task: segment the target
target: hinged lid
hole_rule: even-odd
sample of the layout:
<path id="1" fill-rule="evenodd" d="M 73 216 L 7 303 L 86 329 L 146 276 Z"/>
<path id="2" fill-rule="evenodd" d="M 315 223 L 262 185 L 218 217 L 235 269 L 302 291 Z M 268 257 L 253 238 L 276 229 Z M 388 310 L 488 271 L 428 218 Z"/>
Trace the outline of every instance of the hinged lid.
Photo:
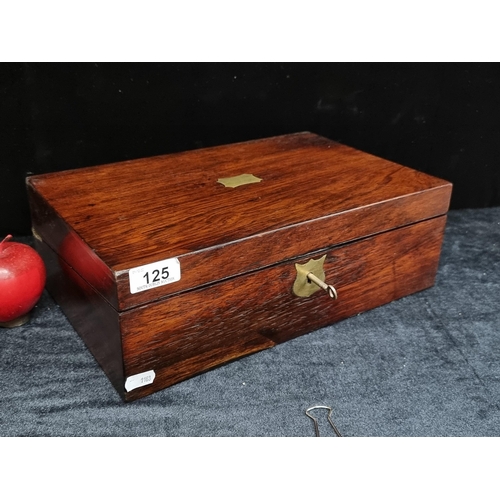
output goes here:
<path id="1" fill-rule="evenodd" d="M 451 183 L 359 151 L 310 133 L 305 132 L 249 142 L 29 177 L 28 184 L 35 236 L 42 239 L 115 307 L 123 310 L 176 293 L 228 278 L 328 247 L 447 213 L 451 190 Z"/>

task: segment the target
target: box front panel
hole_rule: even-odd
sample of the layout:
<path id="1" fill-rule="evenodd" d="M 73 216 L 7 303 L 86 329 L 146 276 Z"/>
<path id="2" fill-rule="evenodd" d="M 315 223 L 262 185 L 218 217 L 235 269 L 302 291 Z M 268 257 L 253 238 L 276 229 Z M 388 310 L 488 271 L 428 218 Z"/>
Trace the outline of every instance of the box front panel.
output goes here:
<path id="1" fill-rule="evenodd" d="M 286 262 L 194 291 L 183 293 L 149 305 L 124 312 L 120 316 L 124 362 L 125 378 L 154 371 L 155 377 L 152 383 L 129 391 L 124 395 L 128 401 L 139 398 L 231 360 L 269 347 L 431 286 L 435 280 L 446 217 L 442 216 L 433 219 Z M 302 264 L 326 255 L 324 264 L 325 282 L 334 286 L 339 294 L 337 300 L 333 300 L 320 289 L 309 297 L 297 297 L 292 290 L 297 276 L 296 263 Z"/>
<path id="2" fill-rule="evenodd" d="M 252 238 L 238 240 L 219 246 L 179 256 L 182 279 L 162 287 L 154 288 L 131 294 L 129 273 L 125 272 L 117 274 L 117 285 L 119 300 L 118 309 L 123 311 L 134 306 L 146 304 L 161 297 L 209 284 L 274 265 L 277 262 L 293 259 L 298 255 L 303 255 L 318 249 L 330 247 L 387 231 L 396 227 L 405 226 L 429 218 L 429 214 L 446 212 L 449 198 L 448 187 L 415 193 L 411 196 L 398 198 L 367 206 L 362 209 L 336 214 L 300 224 L 290 226 Z"/>

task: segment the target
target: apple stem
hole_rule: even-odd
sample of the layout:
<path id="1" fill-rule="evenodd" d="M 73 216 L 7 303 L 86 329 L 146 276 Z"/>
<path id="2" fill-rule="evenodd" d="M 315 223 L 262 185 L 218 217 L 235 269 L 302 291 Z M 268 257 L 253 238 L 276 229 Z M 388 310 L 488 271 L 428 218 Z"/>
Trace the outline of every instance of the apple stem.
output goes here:
<path id="1" fill-rule="evenodd" d="M 0 243 L 0 250 L 1 248 L 5 242 L 10 241 L 8 240 L 12 239 L 12 234 L 11 236 L 10 234 L 6 236 Z"/>

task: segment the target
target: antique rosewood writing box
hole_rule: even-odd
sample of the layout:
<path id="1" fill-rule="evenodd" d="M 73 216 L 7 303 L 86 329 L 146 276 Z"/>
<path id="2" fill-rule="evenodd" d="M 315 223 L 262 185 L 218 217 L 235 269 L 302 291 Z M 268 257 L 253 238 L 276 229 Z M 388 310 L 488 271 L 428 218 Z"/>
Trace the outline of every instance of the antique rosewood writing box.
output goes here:
<path id="1" fill-rule="evenodd" d="M 250 142 L 28 177 L 27 182 L 36 245 L 48 269 L 47 287 L 125 401 L 137 399 L 233 359 L 265 349 L 318 328 L 431 286 L 435 279 L 452 184 L 309 133 L 298 133 Z"/>

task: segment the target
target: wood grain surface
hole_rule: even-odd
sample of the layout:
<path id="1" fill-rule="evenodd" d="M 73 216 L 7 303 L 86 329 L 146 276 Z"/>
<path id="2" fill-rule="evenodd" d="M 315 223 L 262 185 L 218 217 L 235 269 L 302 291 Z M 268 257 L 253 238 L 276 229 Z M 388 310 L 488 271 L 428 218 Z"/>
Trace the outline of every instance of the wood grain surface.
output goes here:
<path id="1" fill-rule="evenodd" d="M 292 289 L 296 274 L 294 260 L 211 286 L 174 296 L 147 306 L 120 313 L 125 377 L 153 369 L 156 373 L 154 384 L 140 388 L 125 394 L 126 400 L 134 400 L 226 362 L 269 347 L 431 286 L 435 280 L 446 216 L 436 218 L 328 250 L 325 265 L 326 281 L 337 288 L 338 300 L 331 300 L 325 292 L 319 291 L 306 299 L 293 295 Z M 297 261 L 304 264 L 309 258 L 320 258 L 321 252 Z"/>
<path id="2" fill-rule="evenodd" d="M 93 280 L 107 301 L 119 310 L 126 310 L 167 296 L 256 270 L 318 250 L 444 214 L 448 211 L 451 183 L 367 154 L 310 133 L 301 133 L 231 145 L 31 177 L 27 180 L 35 231 L 58 253 L 66 237 L 79 243 L 78 259 L 73 258 L 74 268 L 89 281 Z M 129 292 L 128 269 L 177 256 L 181 262 L 182 278 L 179 282 L 135 294 Z M 231 188 L 224 187 L 217 179 L 245 173 L 263 178 L 262 182 Z"/>
<path id="3" fill-rule="evenodd" d="M 238 144 L 31 177 L 26 179 L 36 244 L 48 267 L 47 287 L 125 401 L 135 400 L 222 364 L 253 353 L 431 286 L 436 274 L 451 190 L 448 182 L 356 150 L 307 132 Z M 131 268 L 175 257 L 181 262 L 180 281 L 134 294 L 130 290 L 128 272 Z M 321 291 L 302 299 L 291 292 L 296 275 L 295 263 L 301 264 L 325 254 L 326 281 L 337 289 L 338 301 Z M 151 370 L 157 373 L 153 384 L 125 392 L 126 378 Z M 252 173 L 263 181 L 231 188 L 223 186 L 217 179 Z"/>

